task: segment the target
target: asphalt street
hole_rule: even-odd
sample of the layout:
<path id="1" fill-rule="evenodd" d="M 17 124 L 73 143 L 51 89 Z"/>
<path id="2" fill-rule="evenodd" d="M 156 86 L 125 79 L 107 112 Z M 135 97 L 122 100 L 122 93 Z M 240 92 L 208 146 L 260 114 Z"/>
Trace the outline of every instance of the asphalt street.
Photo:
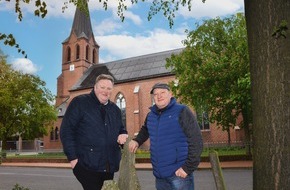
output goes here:
<path id="1" fill-rule="evenodd" d="M 73 175 L 71 169 L 61 168 L 18 167 L 0 166 L 0 190 L 12 190 L 16 183 L 31 190 L 81 190 L 82 188 L 78 182 Z M 249 190 L 253 188 L 252 181 L 252 169 L 223 169 L 223 173 L 226 185 L 228 190 Z M 215 190 L 215 184 L 213 176 L 211 170 L 203 169 L 195 172 L 195 190 Z M 154 178 L 151 170 L 137 170 L 138 177 L 142 190 L 155 190 L 154 182 Z M 118 177 L 118 173 L 116 173 L 115 178 L 117 181 Z"/>

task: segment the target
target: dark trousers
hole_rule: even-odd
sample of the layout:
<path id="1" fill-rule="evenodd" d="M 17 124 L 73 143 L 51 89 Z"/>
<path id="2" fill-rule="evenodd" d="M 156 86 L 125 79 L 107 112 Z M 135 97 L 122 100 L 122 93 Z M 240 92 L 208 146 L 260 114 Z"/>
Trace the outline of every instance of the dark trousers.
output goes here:
<path id="1" fill-rule="evenodd" d="M 100 172 L 96 172 L 88 170 L 81 165 L 82 164 L 77 163 L 73 170 L 73 172 L 77 179 L 81 184 L 84 190 L 101 190 L 104 182 L 106 180 L 112 180 L 114 177 L 114 173 Z"/>

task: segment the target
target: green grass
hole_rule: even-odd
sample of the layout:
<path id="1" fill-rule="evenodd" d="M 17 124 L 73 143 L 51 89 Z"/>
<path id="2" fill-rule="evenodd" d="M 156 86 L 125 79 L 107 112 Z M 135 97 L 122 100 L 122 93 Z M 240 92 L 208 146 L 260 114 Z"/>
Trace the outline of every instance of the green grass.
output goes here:
<path id="1" fill-rule="evenodd" d="M 138 149 L 136 152 L 135 157 L 138 158 L 150 158 L 150 151 L 146 150 L 142 150 Z"/>
<path id="2" fill-rule="evenodd" d="M 204 148 L 202 153 L 201 157 L 208 157 L 211 150 L 213 150 L 217 151 L 219 156 L 229 156 L 242 155 L 246 155 L 246 151 L 245 148 L 241 147 L 222 147 L 220 148 Z M 136 158 L 150 158 L 150 152 L 145 150 L 137 150 L 136 154 Z"/>
<path id="3" fill-rule="evenodd" d="M 225 156 L 242 155 L 246 155 L 246 153 L 245 148 L 239 147 L 222 147 L 220 148 L 204 148 L 202 153 L 201 157 L 208 157 L 210 150 L 214 150 L 217 151 L 219 156 Z M 65 154 L 61 152 L 56 152 L 58 153 L 44 153 L 29 155 L 23 155 L 7 154 L 7 157 L 10 158 L 53 158 L 58 158 L 56 159 L 62 158 L 66 158 Z M 148 150 L 144 150 L 138 149 L 136 153 L 136 158 L 150 158 L 150 153 Z"/>
<path id="4" fill-rule="evenodd" d="M 217 151 L 218 155 L 221 156 L 229 156 L 242 155 L 246 155 L 246 149 L 243 147 L 222 147 L 218 148 L 204 148 L 202 153 L 201 157 L 206 157 L 208 156 L 210 151 L 213 150 Z"/>

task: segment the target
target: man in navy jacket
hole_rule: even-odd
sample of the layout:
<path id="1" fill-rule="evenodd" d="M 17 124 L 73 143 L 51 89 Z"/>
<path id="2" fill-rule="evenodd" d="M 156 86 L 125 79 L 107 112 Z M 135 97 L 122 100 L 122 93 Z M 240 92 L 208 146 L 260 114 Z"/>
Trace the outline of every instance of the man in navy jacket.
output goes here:
<path id="1" fill-rule="evenodd" d="M 152 94 L 156 104 L 151 107 L 143 125 L 136 138 L 130 141 L 129 146 L 129 150 L 134 153 L 140 145 L 142 145 L 150 136 L 150 148 L 151 160 L 153 168 L 153 173 L 156 179 L 156 190 L 194 190 L 194 186 L 193 171 L 196 170 L 199 164 L 203 145 L 201 133 L 195 117 L 187 106 L 177 103 L 175 98 L 171 94 L 169 86 L 164 83 L 157 83 L 152 88 L 150 94 Z"/>
<path id="2" fill-rule="evenodd" d="M 121 157 L 120 145 L 124 144 L 128 136 L 125 128 L 122 123 L 121 111 L 114 103 L 109 100 L 113 89 L 114 81 L 112 77 L 113 76 L 101 74 L 96 79 L 95 85 L 91 93 L 77 96 L 72 100 L 67 109 L 60 128 L 60 135 L 63 146 L 63 150 L 71 164 L 74 174 L 83 187 L 84 190 L 101 190 L 104 181 L 113 179 L 114 175 L 119 169 L 119 164 Z"/>

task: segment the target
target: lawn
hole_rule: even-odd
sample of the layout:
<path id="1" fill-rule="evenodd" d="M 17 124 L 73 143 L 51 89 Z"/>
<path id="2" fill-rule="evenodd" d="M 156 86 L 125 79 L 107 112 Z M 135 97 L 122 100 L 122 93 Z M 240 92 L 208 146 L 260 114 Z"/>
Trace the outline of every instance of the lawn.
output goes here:
<path id="1" fill-rule="evenodd" d="M 213 150 L 217 151 L 219 156 L 231 156 L 242 155 L 246 155 L 246 149 L 243 147 L 222 147 L 218 148 L 204 148 L 202 153 L 201 157 L 208 157 L 211 150 Z M 150 158 L 150 152 L 145 150 L 137 150 L 136 154 L 136 158 Z"/>
<path id="2" fill-rule="evenodd" d="M 221 156 L 231 156 L 242 155 L 246 155 L 246 149 L 243 147 L 222 147 L 218 148 L 204 148 L 202 153 L 201 157 L 206 157 L 208 156 L 210 151 L 213 150 L 217 151 L 218 155 Z"/>
<path id="3" fill-rule="evenodd" d="M 245 148 L 241 147 L 222 147 L 220 148 L 204 148 L 202 153 L 201 157 L 208 157 L 210 151 L 213 150 L 217 151 L 219 156 L 229 156 L 242 155 L 246 155 L 246 153 Z M 18 155 L 9 153 L 7 156 L 9 158 L 52 158 L 58 158 L 56 159 L 62 158 L 66 158 L 66 156 L 61 152 L 58 152 L 54 153 L 50 153 L 22 154 Z M 150 152 L 146 150 L 142 150 L 138 149 L 136 153 L 136 158 L 150 158 Z"/>

